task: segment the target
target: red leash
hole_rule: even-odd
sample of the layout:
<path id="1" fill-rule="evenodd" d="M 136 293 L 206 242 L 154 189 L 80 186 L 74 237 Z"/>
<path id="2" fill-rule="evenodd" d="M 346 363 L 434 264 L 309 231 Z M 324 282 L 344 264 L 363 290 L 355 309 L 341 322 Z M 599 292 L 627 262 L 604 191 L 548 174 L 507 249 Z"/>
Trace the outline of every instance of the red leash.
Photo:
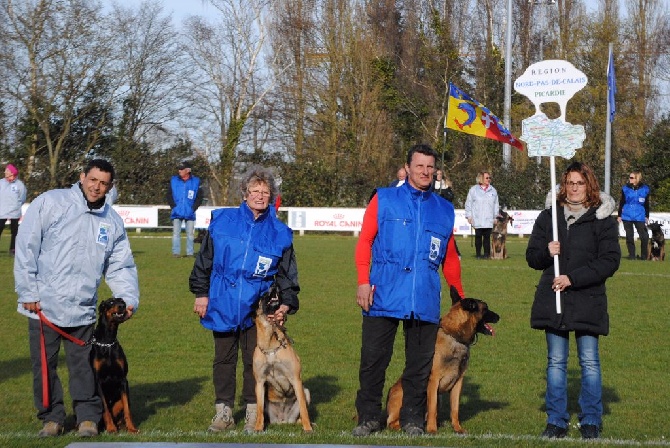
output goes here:
<path id="1" fill-rule="evenodd" d="M 48 320 L 41 310 L 38 310 L 37 313 L 40 319 L 40 344 L 42 379 L 42 400 L 44 408 L 48 408 L 50 403 L 48 368 L 45 341 L 43 326 L 45 324 L 50 328 L 62 336 L 74 343 L 80 346 L 86 345 L 87 343 L 66 333 Z"/>

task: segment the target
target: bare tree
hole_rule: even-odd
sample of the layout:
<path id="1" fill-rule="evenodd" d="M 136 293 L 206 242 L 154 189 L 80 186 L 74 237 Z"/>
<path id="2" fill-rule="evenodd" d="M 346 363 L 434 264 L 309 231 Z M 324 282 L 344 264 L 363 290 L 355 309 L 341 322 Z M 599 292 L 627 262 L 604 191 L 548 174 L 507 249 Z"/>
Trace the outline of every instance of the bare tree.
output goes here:
<path id="1" fill-rule="evenodd" d="M 117 63 L 115 77 L 119 86 L 118 94 L 122 102 L 122 133 L 125 138 L 138 142 L 152 131 L 165 131 L 166 123 L 177 118 L 178 114 L 184 111 L 185 105 L 178 97 L 185 69 L 184 58 L 179 50 L 179 36 L 169 15 L 163 13 L 163 6 L 156 0 L 142 2 L 136 10 L 126 8 L 115 2 L 108 21 L 115 32 L 114 58 Z"/>
<path id="2" fill-rule="evenodd" d="M 630 38 L 625 42 L 628 48 L 628 54 L 634 67 L 633 75 L 637 86 L 635 105 L 636 110 L 644 117 L 642 128 L 649 129 L 656 118 L 655 113 L 658 108 L 657 95 L 658 86 L 654 82 L 654 76 L 658 72 L 659 64 L 666 58 L 670 48 L 667 37 L 670 32 L 670 16 L 667 3 L 662 0 L 625 0 L 629 18 Z"/>
<path id="3" fill-rule="evenodd" d="M 183 49 L 192 67 L 192 76 L 184 79 L 190 93 L 189 104 L 193 118 L 199 121 L 203 132 L 214 132 L 218 139 L 218 158 L 212 161 L 212 176 L 221 189 L 219 204 L 228 204 L 228 188 L 233 176 L 233 169 L 245 125 L 250 116 L 268 91 L 262 80 L 262 57 L 267 35 L 264 12 L 268 10 L 269 0 L 209 0 L 218 12 L 215 24 L 201 17 L 190 17 L 185 24 L 185 41 Z M 206 122 L 216 123 L 213 130 Z"/>
<path id="4" fill-rule="evenodd" d="M 7 75 L 2 85 L 4 92 L 25 110 L 37 125 L 43 137 L 47 158 L 46 167 L 39 167 L 50 174 L 49 187 L 55 187 L 60 180 L 78 170 L 79 164 L 87 151 L 71 156 L 73 160 L 61 161 L 62 153 L 73 124 L 100 105 L 100 101 L 108 104 L 111 98 L 111 92 L 103 87 L 98 93 L 107 97 L 94 102 L 87 99 L 91 86 L 105 83 L 103 76 L 110 62 L 110 40 L 100 26 L 100 3 L 92 0 L 74 0 L 66 2 L 53 0 L 40 0 L 35 2 L 2 0 L 0 4 L 0 21 L 3 25 L 2 40 L 3 53 L 0 58 L 1 70 Z M 41 138 L 35 133 L 28 157 L 24 177 L 29 178 L 37 166 Z M 99 130 L 108 118 L 106 114 L 102 114 L 88 137 L 87 148 L 92 148 L 97 142 Z M 61 162 L 65 165 L 59 168 Z"/>

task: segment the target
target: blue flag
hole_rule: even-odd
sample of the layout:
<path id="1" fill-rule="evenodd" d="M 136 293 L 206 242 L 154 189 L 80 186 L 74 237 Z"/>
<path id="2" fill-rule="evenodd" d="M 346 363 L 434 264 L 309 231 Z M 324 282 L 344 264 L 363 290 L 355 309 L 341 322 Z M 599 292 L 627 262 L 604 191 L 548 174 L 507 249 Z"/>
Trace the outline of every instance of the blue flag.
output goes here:
<path id="1" fill-rule="evenodd" d="M 616 85 L 615 72 L 614 65 L 613 52 L 610 51 L 607 75 L 608 91 L 609 117 L 609 121 L 613 122 L 616 110 L 615 103 Z"/>

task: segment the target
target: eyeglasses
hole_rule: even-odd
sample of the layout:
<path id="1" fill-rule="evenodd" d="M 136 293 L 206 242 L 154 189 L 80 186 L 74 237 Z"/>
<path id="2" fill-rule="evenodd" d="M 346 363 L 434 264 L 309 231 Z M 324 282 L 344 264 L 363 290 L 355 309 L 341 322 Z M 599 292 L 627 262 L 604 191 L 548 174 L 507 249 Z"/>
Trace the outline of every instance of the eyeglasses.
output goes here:
<path id="1" fill-rule="evenodd" d="M 489 177 L 484 177 L 485 180 L 490 180 L 493 178 Z"/>
<path id="2" fill-rule="evenodd" d="M 635 177 L 634 176 L 630 176 L 629 179 L 634 180 L 635 180 Z"/>
<path id="3" fill-rule="evenodd" d="M 248 191 L 249 196 L 258 197 L 262 197 L 260 196 L 266 197 L 270 197 L 271 195 L 272 194 L 268 191 L 260 190 L 252 190 Z"/>
<path id="4" fill-rule="evenodd" d="M 586 185 L 586 183 L 585 181 L 581 181 L 573 182 L 570 181 L 565 184 L 569 187 L 576 187 L 574 186 L 582 187 Z"/>

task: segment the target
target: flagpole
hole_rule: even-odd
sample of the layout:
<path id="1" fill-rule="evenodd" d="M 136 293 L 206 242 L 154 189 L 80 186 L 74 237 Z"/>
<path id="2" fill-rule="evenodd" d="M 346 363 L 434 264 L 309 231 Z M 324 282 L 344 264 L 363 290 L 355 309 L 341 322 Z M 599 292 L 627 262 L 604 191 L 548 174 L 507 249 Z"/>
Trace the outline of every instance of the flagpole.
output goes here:
<path id="1" fill-rule="evenodd" d="M 444 178 L 446 174 L 444 164 L 445 166 L 445 153 L 447 149 L 447 135 L 446 118 L 446 114 L 445 116 L 443 130 L 443 148 L 441 162 L 442 179 L 445 179 Z M 440 186 L 441 189 L 442 184 L 442 180 Z"/>
<path id="2" fill-rule="evenodd" d="M 504 123 L 511 131 L 511 121 L 510 117 L 511 101 L 511 92 L 512 54 L 512 0 L 507 0 L 507 7 L 506 39 L 505 50 L 505 64 L 504 115 Z M 511 161 L 511 146 L 505 142 L 503 145 L 503 164 L 506 169 L 510 167 Z"/>
<path id="3" fill-rule="evenodd" d="M 605 146 L 605 163 L 604 192 L 610 195 L 611 177 L 611 120 L 610 87 L 609 78 L 610 74 L 609 71 L 613 68 L 609 66 L 612 60 L 613 54 L 613 44 L 611 41 L 609 44 L 608 65 L 607 102 L 606 127 Z"/>

